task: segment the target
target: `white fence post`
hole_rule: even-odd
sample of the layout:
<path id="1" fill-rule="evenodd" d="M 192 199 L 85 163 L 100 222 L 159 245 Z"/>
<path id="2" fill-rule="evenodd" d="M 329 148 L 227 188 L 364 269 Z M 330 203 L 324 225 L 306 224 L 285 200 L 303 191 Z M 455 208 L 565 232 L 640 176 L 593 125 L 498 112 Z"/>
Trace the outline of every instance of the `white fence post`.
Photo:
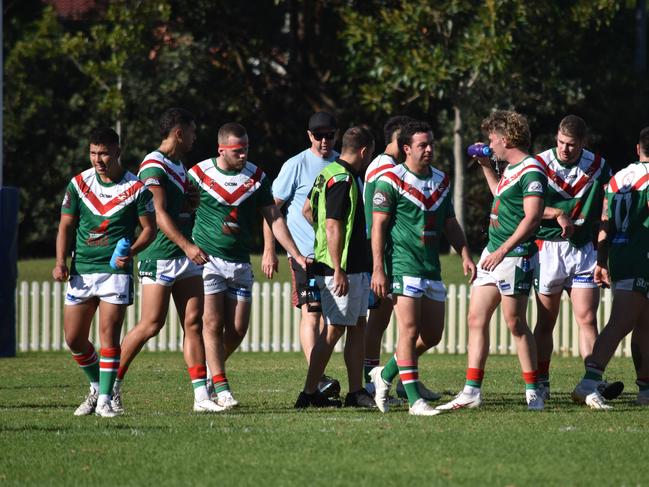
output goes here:
<path id="1" fill-rule="evenodd" d="M 53 308 L 53 330 L 52 349 L 58 351 L 62 349 L 62 301 L 63 297 L 62 292 L 66 292 L 60 281 L 54 281 L 52 292 Z"/>
<path id="2" fill-rule="evenodd" d="M 281 327 L 282 321 L 281 317 L 282 307 L 282 292 L 280 283 L 274 282 L 272 286 L 272 338 L 269 336 L 263 340 L 270 345 L 272 339 L 272 344 L 272 345 L 268 351 L 279 352 L 280 350 Z M 268 333 L 271 334 L 271 328 L 269 327 Z"/>
<path id="3" fill-rule="evenodd" d="M 42 283 L 42 290 L 41 294 L 42 300 L 42 333 L 40 346 L 40 350 L 49 351 L 51 343 L 51 284 L 48 280 Z"/>
<path id="4" fill-rule="evenodd" d="M 40 326 L 40 287 L 39 283 L 35 281 L 31 283 L 30 297 L 31 301 L 31 325 L 30 350 L 35 351 L 39 350 Z"/>
<path id="5" fill-rule="evenodd" d="M 282 308 L 283 306 L 282 315 L 282 345 L 281 350 L 288 353 L 291 349 L 291 330 L 296 327 L 299 327 L 299 322 L 293 322 L 293 313 L 291 299 L 291 283 L 285 282 L 282 286 Z"/>

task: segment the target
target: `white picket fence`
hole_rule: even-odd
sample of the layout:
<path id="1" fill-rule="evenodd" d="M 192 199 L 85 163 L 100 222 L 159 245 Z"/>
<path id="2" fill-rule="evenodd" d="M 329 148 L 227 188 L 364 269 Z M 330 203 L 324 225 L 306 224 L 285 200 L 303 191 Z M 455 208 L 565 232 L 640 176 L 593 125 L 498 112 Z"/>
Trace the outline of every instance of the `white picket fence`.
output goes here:
<path id="1" fill-rule="evenodd" d="M 250 328 L 240 348 L 243 352 L 292 352 L 301 350 L 299 335 L 300 311 L 291 305 L 291 283 L 253 284 L 253 296 Z M 17 350 L 22 351 L 43 351 L 67 349 L 63 333 L 63 302 L 65 287 L 59 282 L 26 282 L 22 281 L 16 292 L 17 328 Z M 465 354 L 467 350 L 467 317 L 469 289 L 466 285 L 458 286 L 451 284 L 448 288 L 445 330 L 440 344 L 428 352 L 435 353 Z M 568 297 L 564 294 L 558 319 L 554 332 L 555 353 L 566 356 L 579 356 L 578 327 L 574 319 Z M 182 331 L 175 308 L 171 304 L 166 324 L 159 335 L 150 340 L 145 347 L 150 351 L 173 351 L 182 350 Z M 490 329 L 490 354 L 512 354 L 517 352 L 501 313 L 497 311 L 492 318 Z M 134 306 L 128 307 L 123 334 L 133 328 L 139 319 L 141 286 L 137 286 Z M 394 316 L 383 338 L 383 349 L 387 352 L 394 352 L 397 339 L 397 329 Z M 600 330 L 610 315 L 612 300 L 611 292 L 607 289 L 603 294 L 598 317 Z M 617 356 L 631 357 L 630 336 L 626 336 L 616 352 Z M 528 322 L 533 325 L 536 320 L 536 304 L 532 294 L 528 308 Z M 92 330 L 95 344 L 100 343 L 96 315 Z M 342 351 L 344 345 L 342 340 L 336 347 L 336 351 Z"/>

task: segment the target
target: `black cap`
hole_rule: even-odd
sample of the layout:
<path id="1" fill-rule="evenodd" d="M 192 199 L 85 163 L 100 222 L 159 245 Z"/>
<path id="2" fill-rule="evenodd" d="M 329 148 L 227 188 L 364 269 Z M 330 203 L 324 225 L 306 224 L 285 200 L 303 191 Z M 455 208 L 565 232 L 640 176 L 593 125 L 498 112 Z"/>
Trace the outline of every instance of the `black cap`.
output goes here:
<path id="1" fill-rule="evenodd" d="M 312 132 L 322 128 L 337 128 L 336 120 L 330 113 L 326 112 L 316 112 L 311 116 L 309 120 L 308 129 Z"/>

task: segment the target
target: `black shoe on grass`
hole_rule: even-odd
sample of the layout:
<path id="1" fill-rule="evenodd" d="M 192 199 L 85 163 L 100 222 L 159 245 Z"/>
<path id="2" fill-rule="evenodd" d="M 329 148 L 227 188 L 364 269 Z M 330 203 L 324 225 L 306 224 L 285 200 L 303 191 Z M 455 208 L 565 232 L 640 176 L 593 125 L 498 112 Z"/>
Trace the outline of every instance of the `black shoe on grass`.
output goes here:
<path id="1" fill-rule="evenodd" d="M 355 392 L 348 393 L 345 399 L 344 407 L 352 407 L 359 408 L 376 409 L 377 407 L 375 402 L 372 396 L 363 388 Z"/>

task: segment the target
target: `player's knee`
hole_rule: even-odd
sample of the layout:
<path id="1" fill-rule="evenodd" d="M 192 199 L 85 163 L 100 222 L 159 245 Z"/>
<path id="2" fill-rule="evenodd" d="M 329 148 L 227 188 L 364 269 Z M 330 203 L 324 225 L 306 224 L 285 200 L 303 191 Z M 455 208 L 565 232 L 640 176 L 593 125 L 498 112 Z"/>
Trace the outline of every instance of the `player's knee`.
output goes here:
<path id="1" fill-rule="evenodd" d="M 335 343 L 341 338 L 345 331 L 346 327 L 338 325 L 327 325 L 327 334 L 326 332 L 327 341 L 331 343 Z"/>
<path id="2" fill-rule="evenodd" d="M 472 329 L 476 331 L 481 331 L 484 327 L 484 323 L 483 321 L 477 314 L 469 312 L 468 316 L 467 317 L 467 325 L 469 329 Z"/>
<path id="3" fill-rule="evenodd" d="M 66 334 L 65 337 L 66 344 L 73 353 L 86 353 L 88 346 L 88 338 L 77 334 Z"/>
<path id="4" fill-rule="evenodd" d="M 512 316 L 510 317 L 506 317 L 505 320 L 508 327 L 513 336 L 518 337 L 524 336 L 529 330 L 526 321 L 520 317 L 516 316 Z"/>

